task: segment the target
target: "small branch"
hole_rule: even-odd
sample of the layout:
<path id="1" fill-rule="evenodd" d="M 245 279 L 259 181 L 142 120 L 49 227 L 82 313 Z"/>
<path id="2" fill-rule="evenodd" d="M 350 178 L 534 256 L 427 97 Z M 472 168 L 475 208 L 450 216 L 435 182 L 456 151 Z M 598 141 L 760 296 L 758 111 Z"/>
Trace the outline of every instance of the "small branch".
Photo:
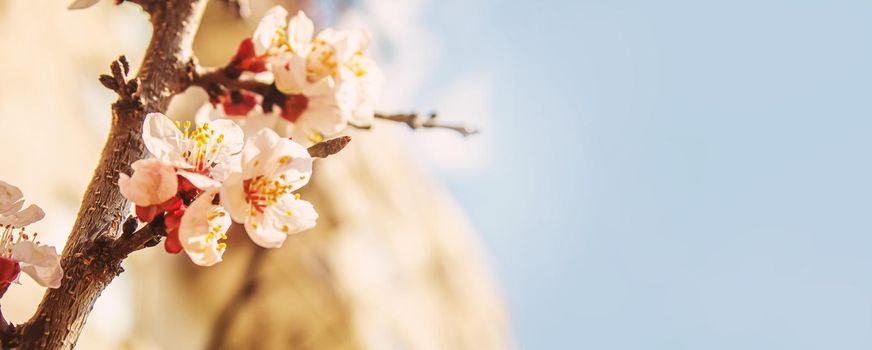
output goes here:
<path id="1" fill-rule="evenodd" d="M 240 80 L 233 77 L 223 68 L 206 68 L 198 66 L 195 62 L 191 62 L 192 69 L 195 73 L 192 78 L 191 85 L 203 88 L 212 98 L 222 95 L 226 89 L 247 90 L 258 94 L 273 101 L 277 101 L 284 97 L 281 92 L 276 89 L 274 84 L 269 84 L 252 80 Z M 441 124 L 436 113 L 432 113 L 426 117 L 422 117 L 417 113 L 408 113 L 406 114 L 375 114 L 376 119 L 405 123 L 412 129 L 427 128 L 437 128 L 453 130 L 465 137 L 479 133 L 479 129 L 465 125 Z M 360 125 L 349 123 L 352 128 L 371 130 L 371 125 Z"/>
<path id="2" fill-rule="evenodd" d="M 230 328 L 240 312 L 257 290 L 259 286 L 258 276 L 258 272 L 265 259 L 267 251 L 263 248 L 255 247 L 242 278 L 242 282 L 240 286 L 225 305 L 219 313 L 212 328 L 212 334 L 206 349 L 220 349 L 225 342 Z"/>
<path id="3" fill-rule="evenodd" d="M 439 123 L 437 113 L 431 113 L 428 117 L 424 118 L 420 117 L 418 113 L 410 113 L 408 114 L 392 114 L 388 115 L 384 114 L 376 114 L 374 118 L 379 119 L 400 122 L 407 124 L 411 129 L 426 128 L 439 128 L 453 130 L 465 137 L 479 133 L 479 130 L 470 126 L 460 125 L 449 125 Z"/>
<path id="4" fill-rule="evenodd" d="M 140 5 L 149 14 L 153 26 L 152 37 L 136 78 L 128 80 L 129 66 L 124 58 L 120 58 L 111 65 L 111 74 L 100 78 L 101 84 L 119 93 L 119 99 L 113 106 L 113 117 L 108 137 L 64 249 L 61 253 L 61 263 L 65 276 L 59 288 L 47 290 L 34 315 L 25 323 L 16 328 L 20 336 L 20 349 L 72 349 L 97 299 L 103 291 L 120 272 L 124 253 L 137 249 L 145 243 L 140 240 L 154 234 L 153 227 L 116 242 L 121 230 L 120 222 L 127 216 L 129 202 L 119 192 L 117 186 L 118 174 L 129 169 L 130 164 L 146 155 L 141 132 L 143 119 L 147 113 L 166 111 L 172 97 L 186 89 L 190 80 L 186 64 L 191 60 L 192 44 L 208 0 L 129 0 Z"/>
<path id="5" fill-rule="evenodd" d="M 133 232 L 129 233 L 125 232 L 121 237 L 113 241 L 112 250 L 116 255 L 122 258 L 127 256 L 131 253 L 144 248 L 152 246 L 160 242 L 161 237 L 166 235 L 162 218 L 154 221 Z"/>
<path id="6" fill-rule="evenodd" d="M 337 153 L 346 147 L 351 140 L 351 136 L 342 136 L 336 138 L 320 142 L 312 146 L 307 149 L 309 153 L 312 157 L 319 158 L 326 158 L 329 156 Z"/>
<path id="7" fill-rule="evenodd" d="M 231 77 L 224 68 L 205 68 L 198 65 L 193 60 L 190 64 L 194 73 L 192 78 L 191 85 L 201 87 L 208 93 L 219 91 L 226 89 L 238 89 L 247 90 L 265 96 L 275 93 L 280 93 L 273 85 L 252 80 L 241 80 Z"/>
<path id="8" fill-rule="evenodd" d="M 116 109 L 123 110 L 131 110 L 139 108 L 143 106 L 139 90 L 141 85 L 139 78 L 127 79 L 130 67 L 129 63 L 125 55 L 121 55 L 117 60 L 113 61 L 110 65 L 111 75 L 104 74 L 99 77 L 99 80 L 104 87 L 114 91 L 118 94 L 119 98 L 113 105 Z"/>

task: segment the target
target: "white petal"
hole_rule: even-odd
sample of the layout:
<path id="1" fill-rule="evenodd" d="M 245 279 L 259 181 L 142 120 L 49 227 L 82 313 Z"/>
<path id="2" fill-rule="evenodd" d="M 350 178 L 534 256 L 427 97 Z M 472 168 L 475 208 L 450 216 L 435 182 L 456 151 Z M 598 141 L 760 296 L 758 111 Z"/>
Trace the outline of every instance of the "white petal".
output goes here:
<path id="1" fill-rule="evenodd" d="M 231 224 L 231 218 L 223 208 L 212 204 L 215 192 L 205 192 L 198 197 L 185 212 L 179 227 L 179 238 L 183 248 L 194 263 L 201 266 L 211 266 L 221 261 L 224 249 L 219 246 L 219 241 L 229 228 Z"/>
<path id="2" fill-rule="evenodd" d="M 304 92 L 304 88 L 308 83 L 306 77 L 306 58 L 292 53 L 283 53 L 273 59 L 272 69 L 275 79 L 275 83 L 278 90 L 286 94 L 299 94 Z"/>
<path id="3" fill-rule="evenodd" d="M 242 179 L 250 179 L 259 176 L 265 176 L 271 178 L 276 178 L 284 174 L 287 179 L 286 183 L 292 185 L 292 192 L 308 183 L 312 170 L 312 159 L 305 147 L 294 141 L 279 137 L 272 129 L 263 129 L 245 144 L 242 157 Z"/>
<path id="4" fill-rule="evenodd" d="M 184 136 L 173 121 L 164 115 L 159 113 L 151 113 L 146 116 L 143 126 L 143 140 L 146 147 L 154 157 L 166 163 L 181 168 L 191 168 L 182 155 Z"/>
<path id="5" fill-rule="evenodd" d="M 84 9 L 90 7 L 99 2 L 99 0 L 75 0 L 69 5 L 67 9 L 72 10 L 80 9 Z"/>
<path id="6" fill-rule="evenodd" d="M 263 214 L 259 214 L 250 219 L 245 225 L 246 231 L 254 243 L 265 248 L 277 248 L 282 246 L 288 234 L 294 234 L 314 227 L 318 216 L 309 202 L 301 200 L 297 200 L 291 195 L 281 198 L 279 202 L 269 207 Z"/>
<path id="7" fill-rule="evenodd" d="M 6 225 L 16 227 L 24 227 L 40 220 L 44 218 L 45 214 L 41 208 L 32 204 L 23 210 L 15 213 L 9 213 L 0 217 L 0 225 Z"/>
<path id="8" fill-rule="evenodd" d="M 259 214 L 257 216 L 245 222 L 245 228 L 248 235 L 253 242 L 258 245 L 265 248 L 278 248 L 282 246 L 288 234 L 283 233 L 272 220 L 272 217 Z"/>
<path id="9" fill-rule="evenodd" d="M 23 194 L 19 188 L 3 181 L 0 181 L 0 215 L 8 211 L 12 211 L 14 206 L 18 205 L 19 209 L 21 205 L 19 203 L 23 198 Z M 18 209 L 13 210 L 17 211 Z"/>
<path id="10" fill-rule="evenodd" d="M 231 173 L 224 182 L 220 192 L 221 203 L 230 214 L 234 221 L 241 223 L 245 222 L 247 217 L 249 216 L 249 204 L 246 202 L 242 179 L 242 173 Z"/>
<path id="11" fill-rule="evenodd" d="M 156 159 L 151 158 L 137 161 L 130 165 L 134 171 L 132 177 L 125 174 L 120 174 L 118 183 L 121 194 L 139 206 L 147 206 L 162 203 L 169 199 L 176 194 L 178 187 L 178 182 L 175 168 Z"/>
<path id="12" fill-rule="evenodd" d="M 218 181 L 208 176 L 202 174 L 191 172 L 183 171 L 179 171 L 178 175 L 183 177 L 189 181 L 194 186 L 201 190 L 207 191 L 212 190 L 218 190 L 221 186 L 221 182 Z"/>
<path id="13" fill-rule="evenodd" d="M 24 200 L 22 200 L 15 203 L 11 206 L 9 207 L 1 213 L 0 212 L 0 217 L 6 216 L 9 215 L 13 215 L 21 211 L 22 208 L 24 204 Z"/>
<path id="14" fill-rule="evenodd" d="M 288 37 L 294 51 L 300 54 L 308 54 L 309 50 L 309 44 L 311 43 L 314 32 L 314 25 L 311 19 L 308 18 L 303 11 L 299 11 L 289 22 L 287 33 Z"/>
<path id="15" fill-rule="evenodd" d="M 287 234 L 295 234 L 314 227 L 319 216 L 310 202 L 303 200 L 296 199 L 292 196 L 286 196 L 277 204 L 275 213 L 279 215 L 277 221 L 282 223 L 286 227 L 282 227 L 283 232 Z"/>
<path id="16" fill-rule="evenodd" d="M 231 155 L 239 153 L 242 149 L 244 142 L 244 131 L 233 120 L 223 119 L 209 123 L 210 128 L 215 131 L 213 138 L 217 140 L 219 135 L 224 135 L 222 142 L 218 146 L 219 158 L 225 158 Z"/>
<path id="17" fill-rule="evenodd" d="M 25 241 L 16 242 L 12 247 L 12 258 L 21 263 L 21 270 L 29 275 L 38 283 L 43 286 L 51 288 L 59 288 L 63 275 L 63 271 L 60 265 L 60 257 L 53 246 L 38 245 L 30 241 Z"/>
<path id="18" fill-rule="evenodd" d="M 356 96 L 355 106 L 350 121 L 359 125 L 370 125 L 374 118 L 374 105 L 380 95 L 385 83 L 385 79 L 383 73 L 373 60 L 367 57 L 360 57 L 355 60 L 363 75 L 355 78 L 356 90 Z"/>
<path id="19" fill-rule="evenodd" d="M 262 55 L 266 53 L 268 49 L 272 46 L 277 37 L 277 32 L 286 30 L 285 29 L 288 13 L 283 7 L 277 5 L 269 10 L 261 20 L 258 25 L 252 37 L 255 47 L 255 51 L 257 55 Z"/>
<path id="20" fill-rule="evenodd" d="M 195 120 L 198 126 L 207 123 L 211 123 L 217 120 L 226 119 L 230 120 L 240 127 L 243 132 L 243 138 L 245 139 L 253 135 L 261 129 L 266 128 L 274 128 L 279 118 L 278 113 L 264 113 L 260 104 L 245 116 L 226 116 L 221 105 L 214 107 L 209 103 L 204 103 L 198 110 L 195 115 Z M 240 150 L 242 145 L 244 143 L 240 143 Z"/>

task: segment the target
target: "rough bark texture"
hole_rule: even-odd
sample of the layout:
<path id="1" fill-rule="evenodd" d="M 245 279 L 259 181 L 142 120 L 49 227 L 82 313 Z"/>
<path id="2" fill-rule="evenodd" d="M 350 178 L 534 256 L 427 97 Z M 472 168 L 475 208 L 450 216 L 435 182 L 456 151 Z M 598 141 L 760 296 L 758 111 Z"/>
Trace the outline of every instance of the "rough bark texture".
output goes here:
<path id="1" fill-rule="evenodd" d="M 125 255 L 113 253 L 112 242 L 118 235 L 129 204 L 117 189 L 118 172 L 129 170 L 129 164 L 143 157 L 145 153 L 141 138 L 141 125 L 146 112 L 164 112 L 172 97 L 183 90 L 187 83 L 186 66 L 191 58 L 191 46 L 207 0 L 167 0 L 163 1 L 142 2 L 143 8 L 149 12 L 154 26 L 153 36 L 139 74 L 142 106 L 132 106 L 128 97 L 123 96 L 113 107 L 113 120 L 106 145 L 82 203 L 74 226 L 62 255 L 62 265 L 65 271 L 65 278 L 60 288 L 48 290 L 33 317 L 20 327 L 20 346 L 24 349 L 69 349 L 73 347 L 96 300 L 104 289 L 121 270 L 120 264 Z"/>

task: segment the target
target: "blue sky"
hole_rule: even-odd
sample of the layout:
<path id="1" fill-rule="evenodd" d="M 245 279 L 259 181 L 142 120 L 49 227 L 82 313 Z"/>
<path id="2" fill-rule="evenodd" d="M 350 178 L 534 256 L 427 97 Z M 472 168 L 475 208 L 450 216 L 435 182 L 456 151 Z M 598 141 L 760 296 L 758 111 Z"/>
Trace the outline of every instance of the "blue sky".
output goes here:
<path id="1" fill-rule="evenodd" d="M 483 73 L 489 80 L 492 117 L 485 130 L 490 136 L 490 161 L 473 174 L 441 174 L 468 213 L 485 242 L 509 304 L 518 344 L 525 349 L 872 349 L 872 195 L 870 158 L 872 111 L 872 1 L 541 1 L 449 0 L 429 3 L 423 11 L 423 23 L 441 42 L 430 77 L 416 103 L 429 107 L 437 103 L 436 92 L 465 76 Z"/>

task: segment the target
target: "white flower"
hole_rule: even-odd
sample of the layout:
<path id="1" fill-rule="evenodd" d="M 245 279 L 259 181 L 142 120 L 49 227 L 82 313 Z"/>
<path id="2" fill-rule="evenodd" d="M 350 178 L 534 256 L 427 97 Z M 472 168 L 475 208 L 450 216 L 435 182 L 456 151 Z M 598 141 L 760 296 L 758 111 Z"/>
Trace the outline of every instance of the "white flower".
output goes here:
<path id="1" fill-rule="evenodd" d="M 182 129 L 180 123 L 175 123 L 161 113 L 150 113 L 146 117 L 143 127 L 143 138 L 145 146 L 155 158 L 166 164 L 176 167 L 179 175 L 185 178 L 200 190 L 216 189 L 220 187 L 220 183 L 232 169 L 234 162 L 233 157 L 241 150 L 243 143 L 243 131 L 234 122 L 227 120 L 218 120 L 212 123 L 204 123 L 191 130 L 191 123 L 186 121 Z"/>
<path id="2" fill-rule="evenodd" d="M 32 204 L 25 209 L 21 210 L 24 204 L 23 195 L 19 188 L 0 180 L 0 226 L 23 227 L 42 219 L 45 215 L 43 210 L 37 206 Z"/>
<path id="3" fill-rule="evenodd" d="M 254 134 L 261 129 L 266 128 L 277 128 L 282 120 L 277 113 L 264 113 L 262 107 L 258 105 L 245 116 L 237 116 L 227 115 L 221 103 L 214 107 L 206 101 L 198 110 L 195 115 L 195 120 L 197 124 L 202 125 L 208 123 L 213 123 L 218 120 L 224 119 L 228 119 L 234 122 L 243 130 L 245 139 Z"/>
<path id="4" fill-rule="evenodd" d="M 23 196 L 21 191 L 16 187 L 0 180 L 0 227 L 0 257 L 3 261 L 3 267 L 0 278 L 4 284 L 17 277 L 17 270 L 23 271 L 29 275 L 39 284 L 51 288 L 59 288 L 63 274 L 60 264 L 60 258 L 54 247 L 38 244 L 35 240 L 35 234 L 31 237 L 24 233 L 24 227 L 42 219 L 45 215 L 42 209 L 35 205 L 31 205 L 23 210 L 19 210 L 23 205 Z M 14 267 L 17 262 L 18 267 Z"/>
<path id="5" fill-rule="evenodd" d="M 302 55 L 306 55 L 310 51 L 312 38 L 314 31 L 314 24 L 301 10 L 288 23 L 287 19 L 288 13 L 282 6 L 275 6 L 269 10 L 259 23 L 252 37 L 255 47 L 255 51 L 257 55 L 272 54 L 282 51 L 286 51 Z"/>
<path id="6" fill-rule="evenodd" d="M 0 181 L 0 216 L 11 211 L 19 211 L 23 203 L 23 194 L 18 188 L 3 181 Z"/>
<path id="7" fill-rule="evenodd" d="M 51 246 L 41 245 L 28 240 L 23 240 L 15 243 L 11 247 L 11 258 L 21 264 L 21 271 L 26 273 L 38 283 L 43 286 L 51 288 L 59 288 L 63 276 L 63 271 L 60 265 L 60 257 L 57 253 L 55 248 Z"/>
<path id="8" fill-rule="evenodd" d="M 355 54 L 345 67 L 347 68 L 350 74 L 343 74 L 344 80 L 348 84 L 352 84 L 355 88 L 355 92 L 353 104 L 351 108 L 352 114 L 349 121 L 355 124 L 364 126 L 372 124 L 375 114 L 374 105 L 380 95 L 385 83 L 385 79 L 382 72 L 372 59 L 361 54 Z"/>
<path id="9" fill-rule="evenodd" d="M 179 237 L 182 247 L 194 263 L 201 266 L 211 266 L 221 261 L 227 244 L 219 241 L 226 239 L 226 233 L 230 226 L 232 220 L 223 207 L 212 204 L 216 192 L 207 192 L 200 195 L 186 210 L 179 228 Z"/>
<path id="10" fill-rule="evenodd" d="M 310 203 L 299 199 L 293 192 L 308 183 L 312 168 L 312 158 L 304 147 L 293 141 L 281 138 L 271 129 L 263 129 L 245 143 L 242 155 L 242 171 L 233 173 L 225 182 L 221 190 L 221 201 L 235 222 L 243 223 L 250 238 L 258 245 L 269 248 L 280 247 L 288 234 L 296 233 L 313 227 L 318 216 Z"/>
<path id="11" fill-rule="evenodd" d="M 305 146 L 310 146 L 342 131 L 347 127 L 347 123 L 351 115 L 347 108 L 343 108 L 345 103 L 342 98 L 336 95 L 329 94 L 325 95 L 315 96 L 307 99 L 307 107 L 297 118 L 294 122 L 285 124 L 284 134 L 290 137 L 295 141 Z M 344 101 L 350 101 L 346 98 Z"/>
<path id="12" fill-rule="evenodd" d="M 178 181 L 175 168 L 173 166 L 166 164 L 155 158 L 138 160 L 131 164 L 133 171 L 133 175 L 129 176 L 123 173 L 119 175 L 118 183 L 121 194 L 138 206 L 142 207 L 146 207 L 163 203 L 167 201 L 177 193 Z"/>

